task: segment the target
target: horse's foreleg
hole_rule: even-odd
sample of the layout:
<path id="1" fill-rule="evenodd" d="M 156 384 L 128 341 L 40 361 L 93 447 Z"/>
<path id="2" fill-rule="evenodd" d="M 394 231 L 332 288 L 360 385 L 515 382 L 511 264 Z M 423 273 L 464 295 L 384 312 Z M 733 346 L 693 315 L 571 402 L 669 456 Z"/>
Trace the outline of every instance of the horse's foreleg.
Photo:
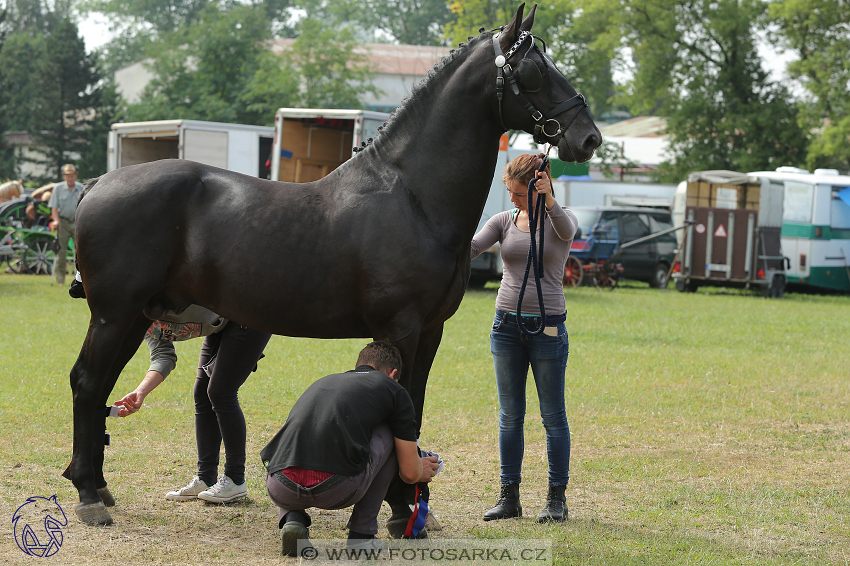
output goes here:
<path id="1" fill-rule="evenodd" d="M 421 432 L 425 390 L 430 370 L 442 337 L 443 328 L 442 324 L 419 334 L 413 355 L 404 360 L 405 367 L 400 383 L 406 387 L 412 398 L 416 412 L 418 428 Z M 402 481 L 397 475 L 390 485 L 385 499 L 392 509 L 392 515 L 386 525 L 391 536 L 399 538 L 403 535 L 412 512 L 410 506 L 414 503 L 415 493 L 415 487 Z M 404 357 L 405 350 L 400 347 Z"/>
<path id="2" fill-rule="evenodd" d="M 71 385 L 74 401 L 74 431 L 73 458 L 64 475 L 70 478 L 80 494 L 80 503 L 76 509 L 77 515 L 83 522 L 93 525 L 112 523 L 112 519 L 105 507 L 101 493 L 105 497 L 109 490 L 98 492 L 98 488 L 104 490 L 106 483 L 102 473 L 105 423 L 106 414 L 104 408 L 107 398 L 123 368 L 138 348 L 145 331 L 150 323 L 143 317 L 138 317 L 130 326 L 116 323 L 106 323 L 99 320 L 91 324 L 79 357 L 71 372 Z"/>

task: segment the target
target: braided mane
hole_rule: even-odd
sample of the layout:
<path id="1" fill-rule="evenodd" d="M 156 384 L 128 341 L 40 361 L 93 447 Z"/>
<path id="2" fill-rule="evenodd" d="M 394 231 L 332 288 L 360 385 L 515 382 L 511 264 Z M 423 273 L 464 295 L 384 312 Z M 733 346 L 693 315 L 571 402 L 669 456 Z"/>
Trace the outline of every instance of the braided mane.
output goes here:
<path id="1" fill-rule="evenodd" d="M 493 33 L 485 30 L 479 36 L 474 38 L 467 44 L 461 43 L 457 49 L 453 49 L 439 61 L 433 67 L 422 80 L 415 84 L 411 92 L 390 115 L 386 122 L 379 128 L 376 140 L 370 138 L 363 147 L 356 148 L 356 152 L 362 152 L 372 145 L 373 141 L 382 141 L 394 128 L 399 121 L 399 117 L 404 115 L 407 111 L 417 106 L 432 92 L 442 87 L 439 83 L 439 78 L 444 75 L 444 70 L 454 67 L 457 61 L 462 61 L 471 51 L 474 46 L 485 40 L 491 41 Z"/>

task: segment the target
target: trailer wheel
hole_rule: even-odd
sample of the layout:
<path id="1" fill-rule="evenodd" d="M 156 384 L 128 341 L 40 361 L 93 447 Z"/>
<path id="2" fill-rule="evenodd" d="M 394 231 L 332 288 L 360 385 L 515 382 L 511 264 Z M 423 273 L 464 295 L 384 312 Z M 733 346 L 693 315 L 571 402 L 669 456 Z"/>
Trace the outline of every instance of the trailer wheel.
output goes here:
<path id="1" fill-rule="evenodd" d="M 573 257 L 569 257 L 565 265 L 564 271 L 563 286 L 573 288 L 580 286 L 582 284 L 584 277 L 584 270 L 580 261 Z"/>
<path id="2" fill-rule="evenodd" d="M 785 288 L 785 277 L 782 275 L 774 275 L 769 286 L 762 287 L 762 295 L 768 298 L 781 298 L 784 296 Z"/>
<path id="3" fill-rule="evenodd" d="M 698 287 L 696 283 L 689 281 L 683 278 L 677 278 L 675 286 L 676 290 L 680 292 L 687 292 L 692 293 L 697 291 Z"/>

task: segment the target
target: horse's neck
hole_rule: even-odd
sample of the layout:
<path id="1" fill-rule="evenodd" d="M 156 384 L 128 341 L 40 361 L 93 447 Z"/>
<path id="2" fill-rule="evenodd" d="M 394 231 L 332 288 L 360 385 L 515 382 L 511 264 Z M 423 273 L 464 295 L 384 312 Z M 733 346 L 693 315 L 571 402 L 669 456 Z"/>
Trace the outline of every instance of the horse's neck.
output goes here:
<path id="1" fill-rule="evenodd" d="M 420 202 L 424 213 L 432 219 L 437 216 L 448 221 L 440 225 L 465 237 L 470 237 L 477 226 L 489 191 L 498 154 L 498 145 L 501 132 L 493 122 L 490 100 L 483 96 L 481 62 L 475 60 L 475 53 L 469 53 L 450 69 L 443 68 L 402 107 L 385 134 L 376 140 L 374 155 L 391 165 L 400 177 L 402 186 Z M 478 83 L 479 88 L 470 88 L 471 83 Z"/>

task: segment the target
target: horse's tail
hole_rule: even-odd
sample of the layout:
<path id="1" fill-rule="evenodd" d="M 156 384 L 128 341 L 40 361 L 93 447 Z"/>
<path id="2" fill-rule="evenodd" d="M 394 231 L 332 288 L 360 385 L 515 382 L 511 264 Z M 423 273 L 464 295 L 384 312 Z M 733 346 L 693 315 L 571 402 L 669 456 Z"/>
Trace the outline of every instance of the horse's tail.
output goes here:
<path id="1" fill-rule="evenodd" d="M 91 188 L 101 179 L 103 175 L 96 178 L 90 179 L 83 184 L 83 189 L 81 193 L 79 198 L 78 203 L 81 202 Z"/>

